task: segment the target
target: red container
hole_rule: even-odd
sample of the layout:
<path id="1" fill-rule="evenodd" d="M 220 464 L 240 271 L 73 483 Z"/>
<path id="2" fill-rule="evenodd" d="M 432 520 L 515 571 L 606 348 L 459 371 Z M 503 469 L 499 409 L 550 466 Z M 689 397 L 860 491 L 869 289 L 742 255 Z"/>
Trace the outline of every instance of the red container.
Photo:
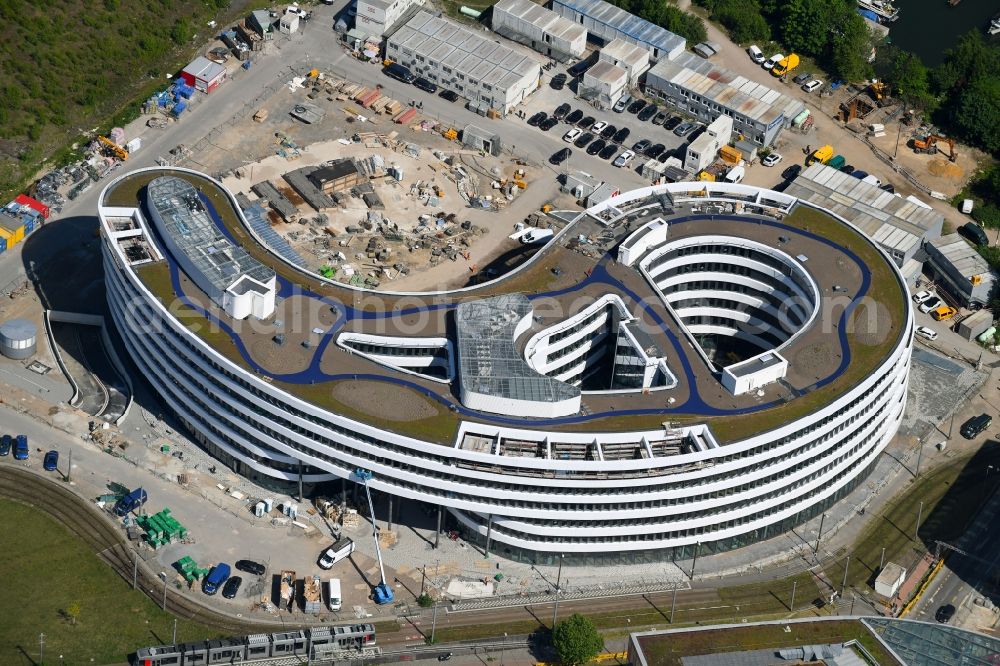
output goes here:
<path id="1" fill-rule="evenodd" d="M 20 194 L 15 197 L 15 202 L 22 205 L 25 205 L 40 213 L 42 217 L 47 219 L 50 215 L 50 211 L 49 207 L 33 198 L 23 194 Z"/>

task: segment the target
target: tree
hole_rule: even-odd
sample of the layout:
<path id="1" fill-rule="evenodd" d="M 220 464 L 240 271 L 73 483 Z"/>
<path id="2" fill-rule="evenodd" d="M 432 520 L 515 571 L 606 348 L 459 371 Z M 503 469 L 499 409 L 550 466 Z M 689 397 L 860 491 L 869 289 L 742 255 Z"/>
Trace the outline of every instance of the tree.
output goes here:
<path id="1" fill-rule="evenodd" d="M 574 613 L 568 618 L 556 625 L 552 635 L 553 644 L 562 663 L 570 666 L 587 662 L 597 655 L 603 648 L 603 641 L 591 620 L 583 615 Z"/>
<path id="2" fill-rule="evenodd" d="M 71 624 L 75 625 L 81 613 L 81 607 L 79 602 L 71 602 L 67 607 L 64 612 L 66 617 L 71 621 Z"/>
<path id="3" fill-rule="evenodd" d="M 930 90 L 929 70 L 917 56 L 909 52 L 896 49 L 893 53 L 893 58 L 885 79 L 890 85 L 893 95 L 898 97 L 911 106 L 932 112 L 937 105 L 937 100 Z"/>
<path id="4" fill-rule="evenodd" d="M 812 56 L 820 55 L 827 44 L 830 26 L 829 15 L 829 6 L 825 0 L 790 0 L 783 13 L 780 25 L 781 36 L 787 48 L 794 52 Z"/>
<path id="5" fill-rule="evenodd" d="M 1000 78 L 993 76 L 985 76 L 973 81 L 958 92 L 958 97 L 953 108 L 953 121 L 966 139 L 993 153 L 1000 151 Z"/>
<path id="6" fill-rule="evenodd" d="M 834 31 L 830 45 L 832 72 L 840 78 L 846 81 L 861 81 L 868 77 L 871 72 L 871 67 L 868 61 L 872 46 L 872 36 L 862 17 L 852 12 L 842 14 L 836 19 Z"/>
<path id="7" fill-rule="evenodd" d="M 719 0 L 713 4 L 712 16 L 727 29 L 732 40 L 737 43 L 760 42 L 769 41 L 771 36 L 769 24 L 760 13 L 760 7 L 756 0 Z"/>

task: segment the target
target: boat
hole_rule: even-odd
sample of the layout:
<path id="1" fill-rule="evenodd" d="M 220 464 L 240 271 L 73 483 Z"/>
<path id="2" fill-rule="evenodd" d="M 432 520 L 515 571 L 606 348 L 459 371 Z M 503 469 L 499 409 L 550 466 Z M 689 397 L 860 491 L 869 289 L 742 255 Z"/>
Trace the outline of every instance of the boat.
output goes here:
<path id="1" fill-rule="evenodd" d="M 948 0 L 948 4 L 953 7 L 958 5 L 959 4 L 961 0 Z"/>
<path id="2" fill-rule="evenodd" d="M 899 10 L 887 0 L 857 0 L 858 7 L 871 12 L 877 16 L 880 23 L 889 23 L 898 19 Z"/>
<path id="3" fill-rule="evenodd" d="M 992 19 L 987 29 L 987 34 L 990 36 L 995 36 L 1000 34 L 1000 15 Z"/>

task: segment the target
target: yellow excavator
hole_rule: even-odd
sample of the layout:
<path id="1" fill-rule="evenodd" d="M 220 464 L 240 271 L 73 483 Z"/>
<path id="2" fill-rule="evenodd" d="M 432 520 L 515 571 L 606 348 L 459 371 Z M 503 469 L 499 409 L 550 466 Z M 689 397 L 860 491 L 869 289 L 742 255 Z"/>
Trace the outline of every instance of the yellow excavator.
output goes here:
<path id="1" fill-rule="evenodd" d="M 107 147 L 110 152 L 120 159 L 124 161 L 128 159 L 128 153 L 124 148 L 108 138 L 104 136 L 99 136 L 99 140 L 103 145 Z"/>

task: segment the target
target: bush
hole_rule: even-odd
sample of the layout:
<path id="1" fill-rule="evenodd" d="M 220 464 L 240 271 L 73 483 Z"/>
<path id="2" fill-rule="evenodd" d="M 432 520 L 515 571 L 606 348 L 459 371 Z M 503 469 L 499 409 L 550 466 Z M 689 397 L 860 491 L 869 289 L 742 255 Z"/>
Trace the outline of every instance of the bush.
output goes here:
<path id="1" fill-rule="evenodd" d="M 427 608 L 433 606 L 434 602 L 433 598 L 429 594 L 424 593 L 417 597 L 417 602 L 419 606 L 423 608 Z"/>

